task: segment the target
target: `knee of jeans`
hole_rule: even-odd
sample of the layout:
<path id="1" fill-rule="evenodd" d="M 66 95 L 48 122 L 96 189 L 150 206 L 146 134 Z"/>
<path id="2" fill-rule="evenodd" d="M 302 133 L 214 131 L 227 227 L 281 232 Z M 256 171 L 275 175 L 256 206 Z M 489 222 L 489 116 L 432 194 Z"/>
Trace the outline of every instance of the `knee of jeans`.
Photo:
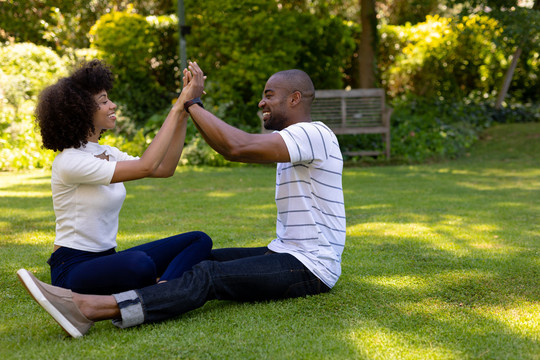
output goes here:
<path id="1" fill-rule="evenodd" d="M 192 232 L 198 237 L 198 240 L 197 240 L 201 247 L 202 248 L 208 252 L 212 249 L 213 244 L 212 240 L 209 235 L 201 231 L 196 231 Z"/>
<path id="2" fill-rule="evenodd" d="M 204 260 L 194 265 L 192 269 L 194 273 L 198 272 L 209 273 L 211 272 L 215 262 L 210 260 Z"/>
<path id="3" fill-rule="evenodd" d="M 154 262 L 151 257 L 144 252 L 140 251 L 130 251 L 128 257 L 125 262 L 125 271 L 129 273 L 132 279 L 138 282 L 144 283 L 153 282 L 156 280 L 157 274 L 156 266 Z"/>

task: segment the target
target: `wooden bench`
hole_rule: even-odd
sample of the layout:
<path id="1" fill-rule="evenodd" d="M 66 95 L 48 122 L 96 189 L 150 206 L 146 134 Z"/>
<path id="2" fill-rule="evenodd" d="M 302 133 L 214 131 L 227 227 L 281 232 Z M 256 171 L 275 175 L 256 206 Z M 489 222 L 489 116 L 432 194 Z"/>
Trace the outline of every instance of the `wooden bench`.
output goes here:
<path id="1" fill-rule="evenodd" d="M 335 134 L 340 135 L 373 134 L 382 134 L 382 141 L 385 146 L 383 151 L 372 150 L 350 151 L 344 153 L 351 156 L 376 156 L 384 153 L 387 159 L 390 159 L 390 117 L 393 110 L 385 104 L 385 93 L 383 89 L 354 89 L 352 90 L 320 90 L 316 91 L 315 98 L 312 107 L 311 117 L 312 121 L 319 121 L 323 122 L 333 130 Z"/>
<path id="2" fill-rule="evenodd" d="M 312 105 L 311 117 L 312 121 L 320 121 L 324 123 L 332 129 L 336 135 L 377 134 L 382 134 L 382 141 L 384 145 L 384 151 L 373 150 L 351 151 L 345 151 L 344 154 L 351 156 L 374 156 L 385 154 L 387 159 L 390 159 L 390 117 L 393 109 L 385 105 L 385 94 L 383 89 L 355 89 L 351 90 L 317 90 L 315 94 L 315 99 Z M 262 112 L 259 111 L 259 115 L 263 133 L 269 132 L 262 125 Z"/>

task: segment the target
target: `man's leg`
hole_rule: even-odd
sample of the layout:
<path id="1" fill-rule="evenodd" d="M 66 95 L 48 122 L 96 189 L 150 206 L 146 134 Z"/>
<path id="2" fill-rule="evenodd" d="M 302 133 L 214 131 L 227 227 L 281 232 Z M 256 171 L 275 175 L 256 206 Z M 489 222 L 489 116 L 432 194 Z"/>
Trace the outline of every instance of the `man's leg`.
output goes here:
<path id="1" fill-rule="evenodd" d="M 34 298 L 71 336 L 78 337 L 84 335 L 95 321 L 123 318 L 114 322 L 121 327 L 133 326 L 145 322 L 152 322 L 168 319 L 199 307 L 209 300 L 214 299 L 245 301 L 264 300 L 311 295 L 331 290 L 325 285 L 291 255 L 271 253 L 266 255 L 261 255 L 220 262 L 216 261 L 205 261 L 195 266 L 192 271 L 187 272 L 180 278 L 138 290 L 108 296 L 76 294 L 68 290 L 43 283 L 23 269 L 18 271 L 19 278 Z"/>
<path id="2" fill-rule="evenodd" d="M 287 254 L 270 253 L 265 255 L 252 256 L 226 261 L 203 261 L 179 278 L 165 283 L 151 286 L 137 290 L 114 295 L 118 303 L 122 316 L 122 322 L 116 324 L 121 327 L 133 326 L 145 322 L 156 322 L 177 316 L 202 306 L 209 300 L 218 299 L 223 300 L 246 301 L 268 300 L 304 296 L 329 291 L 330 289 L 316 277 L 299 261 L 291 255 Z"/>
<path id="3" fill-rule="evenodd" d="M 208 260 L 212 260 L 221 262 L 235 260 L 243 258 L 264 255 L 272 252 L 265 246 L 263 247 L 241 247 L 223 248 L 213 249 L 211 252 Z"/>

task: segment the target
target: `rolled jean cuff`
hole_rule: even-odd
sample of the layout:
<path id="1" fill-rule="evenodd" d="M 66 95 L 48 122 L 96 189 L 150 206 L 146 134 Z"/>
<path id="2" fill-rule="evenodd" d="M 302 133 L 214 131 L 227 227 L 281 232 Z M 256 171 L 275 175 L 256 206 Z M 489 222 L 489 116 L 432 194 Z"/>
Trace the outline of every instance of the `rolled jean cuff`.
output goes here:
<path id="1" fill-rule="evenodd" d="M 144 323 L 144 314 L 142 305 L 141 300 L 135 290 L 129 290 L 131 291 L 124 292 L 117 294 L 112 294 L 116 301 L 120 310 L 121 315 L 121 319 L 114 319 L 112 322 L 114 325 L 120 328 L 126 328 L 138 325 Z"/>

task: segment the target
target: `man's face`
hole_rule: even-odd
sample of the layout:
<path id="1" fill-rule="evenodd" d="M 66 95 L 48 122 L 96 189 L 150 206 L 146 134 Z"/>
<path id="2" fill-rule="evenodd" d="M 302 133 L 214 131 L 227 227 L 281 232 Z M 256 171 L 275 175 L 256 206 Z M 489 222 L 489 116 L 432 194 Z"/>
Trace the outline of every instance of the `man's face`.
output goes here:
<path id="1" fill-rule="evenodd" d="M 263 114 L 263 120 L 265 129 L 270 130 L 281 130 L 288 126 L 287 121 L 288 121 L 287 110 L 287 101 L 289 94 L 288 90 L 281 85 L 278 77 L 272 76 L 267 82 L 261 100 L 258 105 Z"/>

